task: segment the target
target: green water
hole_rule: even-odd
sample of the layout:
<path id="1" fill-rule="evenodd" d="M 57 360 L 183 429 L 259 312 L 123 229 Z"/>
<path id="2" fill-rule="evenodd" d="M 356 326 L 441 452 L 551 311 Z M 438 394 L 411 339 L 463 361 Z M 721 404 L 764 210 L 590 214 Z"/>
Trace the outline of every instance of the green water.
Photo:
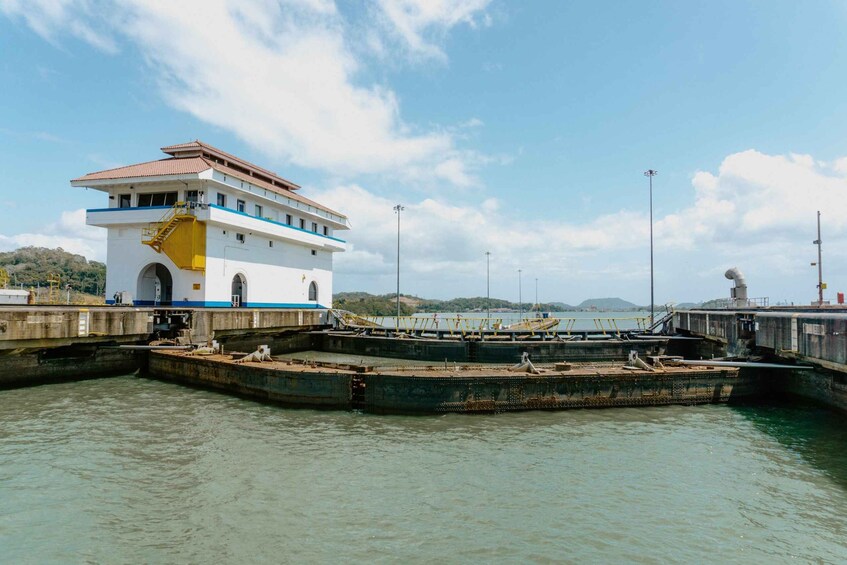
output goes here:
<path id="1" fill-rule="evenodd" d="M 152 380 L 124 377 L 0 392 L 0 563 L 103 563 L 454 562 L 742 562 L 747 563 L 844 562 L 847 557 L 847 429 L 844 417 L 810 406 L 715 406 L 540 412 L 478 416 L 387 417 L 355 413 L 284 409 Z"/>

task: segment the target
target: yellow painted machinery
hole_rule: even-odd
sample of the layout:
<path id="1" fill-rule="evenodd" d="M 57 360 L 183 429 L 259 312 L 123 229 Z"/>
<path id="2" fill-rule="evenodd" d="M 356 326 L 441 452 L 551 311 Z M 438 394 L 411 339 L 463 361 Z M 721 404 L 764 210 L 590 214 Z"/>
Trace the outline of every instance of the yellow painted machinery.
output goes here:
<path id="1" fill-rule="evenodd" d="M 142 243 L 151 247 L 159 253 L 164 252 L 174 263 L 180 269 L 199 271 L 204 271 L 206 264 L 206 224 L 195 217 L 191 203 L 183 202 L 178 202 L 164 215 L 160 221 L 152 224 L 142 230 Z"/>

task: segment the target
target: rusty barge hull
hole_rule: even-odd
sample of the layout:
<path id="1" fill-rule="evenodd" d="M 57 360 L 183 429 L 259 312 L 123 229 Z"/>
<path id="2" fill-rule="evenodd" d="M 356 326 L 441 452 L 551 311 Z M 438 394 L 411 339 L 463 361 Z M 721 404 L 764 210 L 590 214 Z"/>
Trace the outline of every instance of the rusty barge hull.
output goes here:
<path id="1" fill-rule="evenodd" d="M 657 372 L 624 370 L 619 366 L 578 367 L 566 372 L 548 371 L 540 375 L 510 373 L 503 368 L 475 367 L 440 370 L 430 368 L 386 370 L 367 372 L 365 368 L 333 368 L 298 365 L 284 362 L 238 364 L 223 356 L 194 357 L 174 352 L 152 352 L 149 361 L 149 375 L 164 380 L 193 385 L 288 406 L 347 410 L 356 409 L 374 413 L 418 414 L 447 413 L 494 413 L 512 411 L 721 403 L 756 396 L 761 390 L 759 377 L 755 373 L 731 368 L 668 368 Z"/>

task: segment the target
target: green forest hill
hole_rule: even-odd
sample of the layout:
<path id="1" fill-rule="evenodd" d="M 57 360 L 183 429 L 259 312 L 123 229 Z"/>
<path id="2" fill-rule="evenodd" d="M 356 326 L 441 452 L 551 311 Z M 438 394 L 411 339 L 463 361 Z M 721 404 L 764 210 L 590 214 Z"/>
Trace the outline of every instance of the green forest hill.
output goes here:
<path id="1" fill-rule="evenodd" d="M 62 292 L 70 285 L 72 292 L 100 297 L 104 293 L 106 274 L 106 265 L 100 262 L 87 260 L 84 256 L 66 252 L 62 248 L 50 249 L 39 247 L 24 247 L 10 252 L 0 252 L 0 269 L 5 270 L 8 275 L 8 286 L 28 290 L 32 288 L 49 289 L 51 275 L 58 275 Z"/>

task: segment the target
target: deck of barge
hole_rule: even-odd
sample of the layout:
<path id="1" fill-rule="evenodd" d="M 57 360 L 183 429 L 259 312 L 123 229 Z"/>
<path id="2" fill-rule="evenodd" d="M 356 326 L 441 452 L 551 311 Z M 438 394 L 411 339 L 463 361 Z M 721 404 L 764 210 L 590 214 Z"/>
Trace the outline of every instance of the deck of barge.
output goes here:
<path id="1" fill-rule="evenodd" d="M 556 371 L 553 365 L 540 365 L 541 374 L 510 372 L 507 366 L 475 366 L 471 365 L 381 366 L 303 362 L 290 359 L 259 363 L 238 363 L 229 355 L 193 356 L 177 352 L 155 352 L 150 355 L 149 374 L 157 378 L 209 388 L 285 405 L 349 410 L 356 409 L 379 413 L 499 412 L 518 410 L 588 408 L 725 402 L 758 394 L 759 376 L 733 368 L 667 367 L 653 371 L 625 369 L 621 363 L 578 363 L 566 371 Z"/>

